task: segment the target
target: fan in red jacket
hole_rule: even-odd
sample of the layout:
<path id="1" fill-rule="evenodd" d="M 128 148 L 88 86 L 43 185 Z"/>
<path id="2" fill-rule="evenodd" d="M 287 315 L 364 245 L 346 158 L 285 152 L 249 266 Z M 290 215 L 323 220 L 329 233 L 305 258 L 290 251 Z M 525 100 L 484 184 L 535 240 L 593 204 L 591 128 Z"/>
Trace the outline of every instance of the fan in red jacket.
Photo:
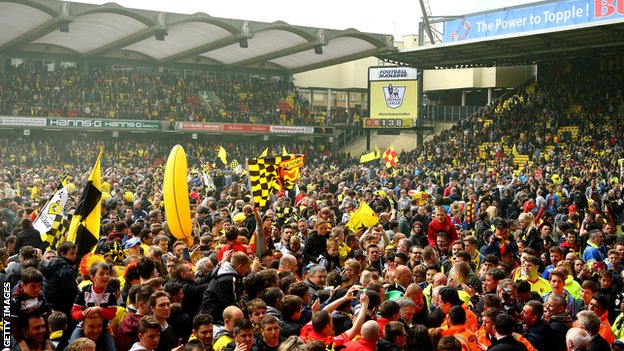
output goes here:
<path id="1" fill-rule="evenodd" d="M 443 232 L 447 234 L 450 239 L 449 241 L 449 245 L 458 239 L 458 234 L 454 225 L 450 217 L 446 213 L 446 209 L 442 206 L 436 207 L 434 219 L 429 223 L 428 230 L 428 241 L 431 246 L 436 247 L 436 238 L 439 232 Z"/>
<path id="2" fill-rule="evenodd" d="M 247 248 L 237 240 L 239 235 L 239 230 L 235 227 L 231 227 L 226 230 L 225 235 L 227 241 L 227 245 L 223 246 L 217 254 L 217 258 L 218 262 L 222 261 L 224 253 L 227 251 L 232 250 L 232 253 L 237 252 L 242 252 L 247 254 Z"/>

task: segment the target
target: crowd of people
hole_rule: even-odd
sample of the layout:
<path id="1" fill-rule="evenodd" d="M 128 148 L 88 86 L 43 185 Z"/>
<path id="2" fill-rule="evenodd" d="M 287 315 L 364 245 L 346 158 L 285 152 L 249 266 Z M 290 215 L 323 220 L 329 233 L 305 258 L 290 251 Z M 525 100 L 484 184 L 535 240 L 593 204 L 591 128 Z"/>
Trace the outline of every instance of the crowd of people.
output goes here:
<path id="1" fill-rule="evenodd" d="M 328 122 L 322 113 L 311 108 L 309 101 L 302 96 L 294 85 L 275 79 L 231 80 L 213 75 L 198 73 L 184 77 L 166 72 L 153 75 L 127 71 L 111 72 L 96 69 L 86 75 L 71 67 L 62 67 L 55 71 L 25 69 L 20 66 L 0 76 L 0 113 L 12 116 L 115 118 L 117 119 L 170 120 L 205 122 L 248 123 L 287 125 L 324 125 Z"/>
<path id="2" fill-rule="evenodd" d="M 64 175 L 71 175 L 66 184 L 70 188 L 69 212 L 79 203 L 80 192 L 101 143 L 77 141 L 63 147 L 65 140 L 13 140 L 2 145 L 3 172 L 0 187 L 0 213 L 4 248 L 0 251 L 1 277 L 12 287 L 10 326 L 14 350 L 212 350 L 216 351 L 313 350 L 446 351 L 473 350 L 624 350 L 624 237 L 622 233 L 624 210 L 618 160 L 623 145 L 619 138 L 623 80 L 615 76 L 587 78 L 582 74 L 549 75 L 547 69 L 537 84 L 520 88 L 514 96 L 483 108 L 479 116 L 461 122 L 412 151 L 402 152 L 395 170 L 376 164 L 360 164 L 348 155 L 335 155 L 314 144 L 283 145 L 290 152 L 307 155 L 295 189 L 275 193 L 265 209 L 254 205 L 245 174 L 227 169 L 207 171 L 218 181 L 208 186 L 203 175 L 204 165 L 216 156 L 216 145 L 185 143 L 189 158 L 189 186 L 193 224 L 193 240 L 176 238 L 169 230 L 162 200 L 162 168 L 153 161 L 165 157 L 174 140 L 157 143 L 138 140 L 108 141 L 102 169 L 102 215 L 100 239 L 92 253 L 76 258 L 77 246 L 66 241 L 52 250 L 31 224 Z M 234 143 L 224 148 L 241 160 L 259 155 L 265 146 Z M 558 134 L 558 126 L 578 125 L 579 139 Z M 530 162 L 519 167 L 513 161 L 515 154 L 529 155 Z M 499 140 L 501 146 L 479 151 L 479 143 Z M 282 145 L 273 145 L 269 152 L 280 156 Z M 581 105 L 577 112 L 569 111 L 569 105 Z M 62 155 L 70 149 L 75 160 Z"/>

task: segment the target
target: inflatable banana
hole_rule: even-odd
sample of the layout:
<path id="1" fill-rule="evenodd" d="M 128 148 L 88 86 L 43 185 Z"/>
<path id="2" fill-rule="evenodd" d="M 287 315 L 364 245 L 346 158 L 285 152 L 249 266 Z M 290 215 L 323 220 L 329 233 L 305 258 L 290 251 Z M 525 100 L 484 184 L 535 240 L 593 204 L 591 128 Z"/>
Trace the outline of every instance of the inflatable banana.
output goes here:
<path id="1" fill-rule="evenodd" d="M 187 178 L 187 161 L 184 149 L 179 144 L 173 147 L 167 161 L 164 174 L 163 190 L 165 211 L 169 229 L 174 236 L 179 239 L 187 239 L 188 244 L 192 246 L 192 226 Z"/>

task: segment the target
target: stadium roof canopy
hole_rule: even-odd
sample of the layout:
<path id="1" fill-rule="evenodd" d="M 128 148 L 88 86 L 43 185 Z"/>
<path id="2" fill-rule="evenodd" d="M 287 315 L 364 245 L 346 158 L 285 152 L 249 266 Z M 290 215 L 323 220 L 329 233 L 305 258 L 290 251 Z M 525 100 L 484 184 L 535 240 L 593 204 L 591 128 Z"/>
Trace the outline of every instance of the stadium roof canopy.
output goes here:
<path id="1" fill-rule="evenodd" d="M 454 42 L 453 41 L 420 47 L 413 49 L 379 55 L 380 59 L 393 64 L 410 66 L 424 69 L 511 66 L 541 64 L 596 57 L 600 55 L 624 54 L 624 20 L 619 19 L 605 23 L 592 23 L 548 30 L 534 31 Z"/>
<path id="2" fill-rule="evenodd" d="M 0 54 L 28 52 L 70 55 L 81 60 L 109 57 L 151 61 L 155 66 L 170 63 L 186 63 L 211 65 L 226 69 L 252 68 L 257 69 L 271 69 L 295 73 L 328 66 L 394 51 L 391 35 L 363 33 L 353 29 L 337 30 L 295 26 L 281 21 L 270 23 L 218 18 L 202 13 L 186 15 L 125 8 L 115 3 L 99 5 L 43 0 L 0 0 L 0 22 L 3 28 L 0 32 Z"/>

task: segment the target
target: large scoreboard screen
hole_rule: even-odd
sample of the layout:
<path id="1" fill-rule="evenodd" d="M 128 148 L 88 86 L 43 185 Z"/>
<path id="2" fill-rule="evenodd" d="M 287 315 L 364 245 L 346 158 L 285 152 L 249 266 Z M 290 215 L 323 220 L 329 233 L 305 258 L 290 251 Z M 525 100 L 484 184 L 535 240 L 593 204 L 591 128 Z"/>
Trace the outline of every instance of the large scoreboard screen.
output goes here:
<path id="1" fill-rule="evenodd" d="M 364 128 L 413 128 L 413 121 L 417 120 L 418 98 L 418 77 L 416 68 L 404 67 L 371 67 L 369 70 L 369 82 L 370 118 L 364 119 Z"/>

